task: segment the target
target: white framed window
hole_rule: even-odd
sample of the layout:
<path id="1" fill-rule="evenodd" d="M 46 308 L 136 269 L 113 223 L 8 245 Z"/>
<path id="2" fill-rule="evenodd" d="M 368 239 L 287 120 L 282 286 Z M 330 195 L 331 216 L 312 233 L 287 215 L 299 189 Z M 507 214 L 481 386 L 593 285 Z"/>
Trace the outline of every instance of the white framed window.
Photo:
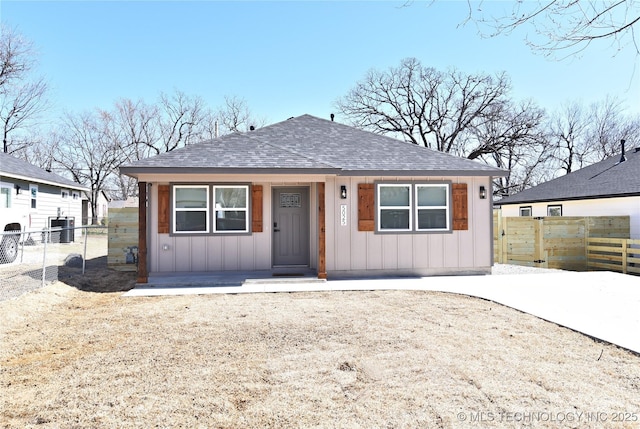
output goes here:
<path id="1" fill-rule="evenodd" d="M 523 206 L 519 207 L 519 215 L 522 217 L 531 217 L 532 215 L 532 207 L 530 206 Z"/>
<path id="2" fill-rule="evenodd" d="M 72 193 L 72 199 L 74 200 L 78 200 L 80 197 L 79 193 L 75 191 L 73 192 Z"/>
<path id="3" fill-rule="evenodd" d="M 562 216 L 562 205 L 548 205 L 547 208 L 547 216 Z"/>
<path id="4" fill-rule="evenodd" d="M 0 208 L 12 208 L 12 196 L 14 187 L 10 184 L 4 183 L 0 183 Z"/>
<path id="5" fill-rule="evenodd" d="M 213 185 L 214 204 L 214 214 L 213 233 L 249 233 L 249 185 Z"/>
<path id="6" fill-rule="evenodd" d="M 62 199 L 68 199 L 69 197 L 69 190 L 62 189 L 61 191 L 61 195 Z"/>
<path id="7" fill-rule="evenodd" d="M 31 209 L 36 209 L 37 207 L 38 186 L 39 185 L 34 184 L 30 184 L 29 187 L 30 196 L 31 202 L 31 206 L 30 204 Z"/>
<path id="8" fill-rule="evenodd" d="M 181 233 L 208 233 L 210 222 L 209 185 L 173 185 L 173 232 L 178 234 Z"/>
<path id="9" fill-rule="evenodd" d="M 382 182 L 376 184 L 376 232 L 384 233 L 403 232 L 446 232 L 451 230 L 451 185 L 447 182 L 432 182 L 386 183 Z"/>
<path id="10" fill-rule="evenodd" d="M 412 199 L 411 184 L 390 184 L 382 183 L 377 185 L 377 230 L 383 232 L 389 232 L 412 231 L 413 228 L 411 211 L 412 205 Z"/>
<path id="11" fill-rule="evenodd" d="M 449 197 L 450 193 L 448 184 L 415 184 L 415 205 L 416 231 L 445 231 L 450 229 L 450 208 Z"/>

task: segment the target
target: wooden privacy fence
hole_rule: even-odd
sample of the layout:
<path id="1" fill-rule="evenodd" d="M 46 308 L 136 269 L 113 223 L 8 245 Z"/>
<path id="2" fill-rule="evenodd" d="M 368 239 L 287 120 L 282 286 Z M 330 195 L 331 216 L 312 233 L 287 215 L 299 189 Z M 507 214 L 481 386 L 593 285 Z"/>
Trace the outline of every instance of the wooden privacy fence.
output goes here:
<path id="1" fill-rule="evenodd" d="M 120 271 L 136 271 L 138 258 L 138 207 L 127 207 L 125 208 L 109 208 L 108 248 L 107 263 L 109 268 Z"/>
<path id="2" fill-rule="evenodd" d="M 640 274 L 640 239 L 624 239 L 602 238 L 589 238 L 587 241 L 587 264 L 589 270 L 599 270 L 618 271 L 631 274 Z"/>
<path id="3" fill-rule="evenodd" d="M 588 240 L 594 238 L 629 238 L 630 230 L 630 216 L 596 217 L 502 217 L 499 210 L 494 210 L 494 262 L 537 267 L 584 271 L 589 269 L 587 256 Z"/>

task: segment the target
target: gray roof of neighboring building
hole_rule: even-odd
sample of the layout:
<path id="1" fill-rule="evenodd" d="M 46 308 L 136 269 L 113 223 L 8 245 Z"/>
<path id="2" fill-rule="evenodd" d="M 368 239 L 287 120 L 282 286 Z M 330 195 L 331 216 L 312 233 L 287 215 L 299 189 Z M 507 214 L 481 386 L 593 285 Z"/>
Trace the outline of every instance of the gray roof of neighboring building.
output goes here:
<path id="1" fill-rule="evenodd" d="M 368 175 L 452 175 L 499 176 L 506 175 L 506 171 L 482 163 L 440 152 L 309 115 L 303 115 L 252 131 L 227 135 L 216 139 L 185 147 L 121 167 L 121 172 L 134 176 L 143 173 L 250 173 Z"/>
<path id="2" fill-rule="evenodd" d="M 633 149 L 625 154 L 627 160 L 620 163 L 621 153 L 605 160 L 541 184 L 495 202 L 496 205 L 517 204 L 521 203 L 554 201 L 634 196 L 640 195 L 640 150 Z"/>
<path id="3" fill-rule="evenodd" d="M 62 187 L 82 190 L 86 190 L 86 187 L 71 180 L 52 172 L 49 172 L 44 169 L 40 168 L 25 161 L 0 151 L 0 175 L 13 178 L 40 183 L 44 183 L 56 185 Z"/>

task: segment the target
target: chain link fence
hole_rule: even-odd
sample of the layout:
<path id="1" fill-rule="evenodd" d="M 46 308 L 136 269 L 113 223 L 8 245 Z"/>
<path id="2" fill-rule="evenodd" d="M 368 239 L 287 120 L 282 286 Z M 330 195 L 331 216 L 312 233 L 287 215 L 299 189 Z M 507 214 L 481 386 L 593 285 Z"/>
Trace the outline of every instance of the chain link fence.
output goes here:
<path id="1" fill-rule="evenodd" d="M 92 269 L 87 266 L 87 261 L 99 258 L 104 258 L 105 264 L 108 251 L 108 231 L 107 226 L 84 226 L 72 228 L 53 228 L 35 231 L 10 231 L 0 233 L 0 301 L 17 297 L 28 291 L 36 289 L 58 280 L 61 268 L 68 267 L 80 268 L 83 275 L 86 269 Z"/>

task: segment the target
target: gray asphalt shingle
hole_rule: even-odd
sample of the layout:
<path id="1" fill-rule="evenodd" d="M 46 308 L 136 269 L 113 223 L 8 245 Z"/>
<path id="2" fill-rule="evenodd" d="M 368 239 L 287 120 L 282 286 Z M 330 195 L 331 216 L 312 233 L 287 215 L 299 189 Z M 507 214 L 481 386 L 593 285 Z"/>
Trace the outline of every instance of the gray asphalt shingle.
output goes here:
<path id="1" fill-rule="evenodd" d="M 249 132 L 233 134 L 209 141 L 189 146 L 124 166 L 121 171 L 127 174 L 136 174 L 146 172 L 174 171 L 200 169 L 210 172 L 217 170 L 252 170 L 257 173 L 266 170 L 296 171 L 332 173 L 346 175 L 383 174 L 419 174 L 496 176 L 505 174 L 504 171 L 482 163 L 432 150 L 309 115 L 303 115 Z"/>
<path id="2" fill-rule="evenodd" d="M 605 160 L 541 184 L 495 202 L 496 205 L 543 201 L 552 201 L 622 196 L 640 195 L 640 150 L 633 149 L 626 152 L 626 161 L 620 163 L 621 153 Z"/>
<path id="3" fill-rule="evenodd" d="M 8 154 L 0 152 L 0 174 L 22 177 L 27 179 L 31 179 L 35 182 L 40 182 L 51 183 L 59 185 L 62 187 L 69 187 L 75 189 L 85 190 L 85 187 L 71 180 L 52 172 L 50 172 Z"/>

